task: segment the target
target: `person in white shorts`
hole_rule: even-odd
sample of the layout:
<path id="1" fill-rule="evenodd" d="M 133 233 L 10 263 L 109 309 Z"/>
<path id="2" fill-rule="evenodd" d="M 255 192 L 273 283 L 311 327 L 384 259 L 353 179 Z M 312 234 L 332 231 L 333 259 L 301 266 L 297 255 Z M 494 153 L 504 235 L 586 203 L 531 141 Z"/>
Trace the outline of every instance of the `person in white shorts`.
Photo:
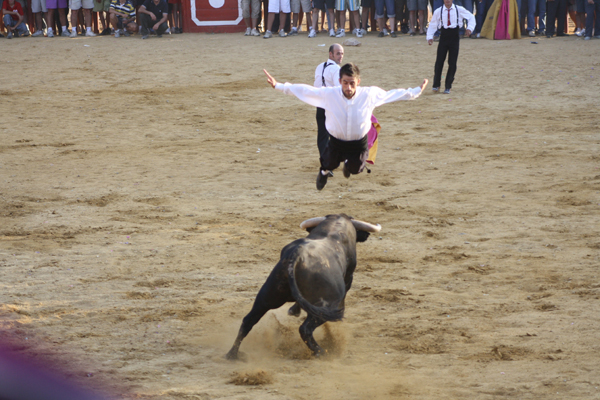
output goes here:
<path id="1" fill-rule="evenodd" d="M 32 37 L 38 37 L 44 35 L 43 29 L 42 12 L 44 15 L 44 19 L 48 20 L 47 19 L 47 13 L 46 0 L 32 0 L 31 7 L 33 15 L 34 13 L 35 27 L 35 31 L 32 35 Z"/>
<path id="2" fill-rule="evenodd" d="M 280 14 L 279 23 L 279 37 L 285 37 L 286 35 L 284 29 L 285 24 L 286 20 L 286 14 L 291 12 L 290 4 L 290 0 L 270 0 L 268 6 L 268 13 L 267 30 L 262 38 L 267 39 L 272 37 L 271 29 L 273 24 L 276 12 Z"/>
<path id="3" fill-rule="evenodd" d="M 70 37 L 74 38 L 77 37 L 78 17 L 78 13 L 79 9 L 83 8 L 84 20 L 85 18 L 86 31 L 85 36 L 92 37 L 97 35 L 91 30 L 91 12 L 94 7 L 94 0 L 69 0 L 69 7 L 71 11 L 71 32 Z"/>
<path id="4" fill-rule="evenodd" d="M 353 33 L 355 33 L 357 37 L 362 37 L 362 32 L 360 28 L 359 10 L 360 6 L 360 0 L 336 0 L 335 4 L 335 8 L 339 15 L 339 29 L 335 37 L 345 37 L 346 10 L 350 10 L 350 16 L 354 21 L 354 28 Z"/>
<path id="5" fill-rule="evenodd" d="M 308 26 L 312 26 L 311 18 L 312 4 L 311 0 L 291 0 L 291 9 L 293 17 L 292 20 L 292 27 L 289 35 L 293 36 L 298 34 L 298 22 L 300 13 L 304 11 Z"/>

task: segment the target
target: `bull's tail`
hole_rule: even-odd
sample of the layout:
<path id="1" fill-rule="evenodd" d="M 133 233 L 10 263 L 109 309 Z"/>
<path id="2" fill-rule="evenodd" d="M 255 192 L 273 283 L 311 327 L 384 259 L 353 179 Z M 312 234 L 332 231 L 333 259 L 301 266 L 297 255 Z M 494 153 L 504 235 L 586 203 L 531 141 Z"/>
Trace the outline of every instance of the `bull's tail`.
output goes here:
<path id="1" fill-rule="evenodd" d="M 308 313 L 324 321 L 340 321 L 343 317 L 344 311 L 344 307 L 339 307 L 339 304 L 334 304 L 330 307 L 322 307 L 313 305 L 304 298 L 300 292 L 295 277 L 295 267 L 298 261 L 298 257 L 294 256 L 288 263 L 288 271 L 289 283 L 293 297 L 302 308 Z"/>

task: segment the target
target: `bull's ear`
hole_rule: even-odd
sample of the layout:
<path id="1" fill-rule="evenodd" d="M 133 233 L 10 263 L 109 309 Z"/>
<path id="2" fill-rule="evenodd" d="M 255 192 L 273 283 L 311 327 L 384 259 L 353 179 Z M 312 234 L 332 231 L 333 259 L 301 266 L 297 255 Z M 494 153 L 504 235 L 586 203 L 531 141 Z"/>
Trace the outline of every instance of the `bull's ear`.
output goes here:
<path id="1" fill-rule="evenodd" d="M 357 242 L 365 242 L 368 238 L 370 235 L 370 233 L 362 230 L 358 230 L 357 233 Z"/>

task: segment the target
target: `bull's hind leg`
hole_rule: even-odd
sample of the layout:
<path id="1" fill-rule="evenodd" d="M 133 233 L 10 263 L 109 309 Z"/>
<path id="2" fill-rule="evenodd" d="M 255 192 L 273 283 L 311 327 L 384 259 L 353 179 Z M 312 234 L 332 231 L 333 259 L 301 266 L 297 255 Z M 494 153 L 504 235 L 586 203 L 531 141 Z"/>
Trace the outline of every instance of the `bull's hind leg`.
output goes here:
<path id="1" fill-rule="evenodd" d="M 251 311 L 244 318 L 241 325 L 237 336 L 232 347 L 226 356 L 227 359 L 232 360 L 238 359 L 238 353 L 242 340 L 246 337 L 253 327 L 266 313 L 270 308 L 262 306 L 263 305 L 255 303 Z"/>
<path id="2" fill-rule="evenodd" d="M 299 331 L 302 339 L 310 349 L 313 353 L 317 357 L 323 354 L 323 350 L 318 344 L 314 338 L 313 335 L 314 330 L 320 326 L 326 321 L 316 318 L 309 314 L 303 324 L 300 326 Z"/>

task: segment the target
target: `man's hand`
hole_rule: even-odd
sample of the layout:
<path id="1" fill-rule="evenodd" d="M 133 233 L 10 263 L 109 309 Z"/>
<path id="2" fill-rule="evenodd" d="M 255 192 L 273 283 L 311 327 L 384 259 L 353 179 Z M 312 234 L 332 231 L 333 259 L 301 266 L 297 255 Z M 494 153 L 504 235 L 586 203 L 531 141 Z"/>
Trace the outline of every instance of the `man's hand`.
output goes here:
<path id="1" fill-rule="evenodd" d="M 159 25 L 158 23 L 154 25 L 152 29 L 155 31 L 158 31 Z"/>
<path id="2" fill-rule="evenodd" d="M 157 19 L 154 13 L 150 13 L 150 16 L 153 21 L 155 21 Z"/>
<path id="3" fill-rule="evenodd" d="M 433 43 L 433 39 L 429 39 L 428 42 L 429 45 L 432 45 Z"/>
<path id="4" fill-rule="evenodd" d="M 428 84 L 428 79 L 424 79 L 424 80 L 421 86 L 420 86 L 422 91 L 425 90 L 425 89 Z"/>
<path id="5" fill-rule="evenodd" d="M 473 31 L 471 31 L 467 29 L 466 30 L 465 32 L 466 36 L 470 36 L 472 32 Z"/>
<path id="6" fill-rule="evenodd" d="M 265 70 L 267 69 L 263 69 L 263 71 L 267 76 L 267 80 L 270 85 L 274 88 L 276 87 L 277 81 Z"/>

